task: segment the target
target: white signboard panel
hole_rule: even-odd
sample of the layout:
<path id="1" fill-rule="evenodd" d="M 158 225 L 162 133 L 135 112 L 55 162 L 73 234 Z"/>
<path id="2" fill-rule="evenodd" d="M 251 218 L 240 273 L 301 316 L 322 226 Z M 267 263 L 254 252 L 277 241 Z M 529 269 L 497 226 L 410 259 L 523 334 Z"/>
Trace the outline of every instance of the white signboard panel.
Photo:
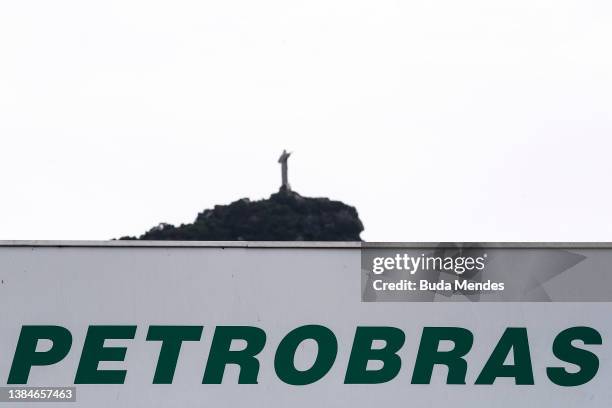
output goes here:
<path id="1" fill-rule="evenodd" d="M 53 402 L 56 407 L 327 407 L 414 406 L 423 407 L 458 406 L 483 407 L 606 407 L 612 405 L 611 303 L 597 301 L 573 302 L 445 302 L 363 301 L 362 253 L 358 244 L 218 246 L 209 245 L 81 244 L 50 244 L 4 243 L 0 248 L 0 380 L 8 406 L 41 406 L 34 393 L 22 396 L 28 401 L 16 401 L 20 389 L 68 387 L 75 392 L 75 401 Z"/>

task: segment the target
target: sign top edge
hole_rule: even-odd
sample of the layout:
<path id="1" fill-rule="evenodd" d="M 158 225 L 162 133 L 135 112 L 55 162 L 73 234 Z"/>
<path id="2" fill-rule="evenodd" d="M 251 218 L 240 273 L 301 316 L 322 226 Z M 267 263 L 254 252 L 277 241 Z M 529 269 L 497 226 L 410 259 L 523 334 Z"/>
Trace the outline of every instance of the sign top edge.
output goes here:
<path id="1" fill-rule="evenodd" d="M 461 246 L 465 247 L 476 246 L 483 248 L 579 248 L 593 248 L 612 249 L 612 242 L 479 242 L 371 242 L 319 241 L 152 241 L 130 240 L 111 240 L 107 241 L 95 240 L 0 240 L 0 247 L 103 247 L 126 248 L 255 248 L 338 249 L 415 248 L 435 248 L 447 246 Z"/>

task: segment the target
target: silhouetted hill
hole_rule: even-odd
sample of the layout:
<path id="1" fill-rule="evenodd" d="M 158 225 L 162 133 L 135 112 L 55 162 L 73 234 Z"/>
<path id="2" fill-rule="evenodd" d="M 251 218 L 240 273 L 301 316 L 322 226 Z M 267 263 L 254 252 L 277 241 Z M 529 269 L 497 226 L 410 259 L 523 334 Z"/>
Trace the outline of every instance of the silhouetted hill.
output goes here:
<path id="1" fill-rule="evenodd" d="M 123 237 L 120 239 L 162 240 L 197 240 L 220 241 L 244 240 L 261 241 L 359 241 L 363 226 L 354 207 L 326 198 L 315 198 L 303 197 L 295 192 L 282 189 L 278 193 L 272 194 L 269 199 L 254 201 L 244 198 L 227 205 L 219 205 L 201 212 L 193 223 L 176 226 L 163 223 L 151 229 L 139 237 Z"/>

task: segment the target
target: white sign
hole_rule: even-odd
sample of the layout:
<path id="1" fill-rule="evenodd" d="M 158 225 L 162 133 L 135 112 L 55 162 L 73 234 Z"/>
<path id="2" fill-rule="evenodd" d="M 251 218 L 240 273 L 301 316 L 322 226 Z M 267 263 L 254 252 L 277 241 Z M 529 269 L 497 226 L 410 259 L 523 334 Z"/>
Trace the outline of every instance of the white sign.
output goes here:
<path id="1" fill-rule="evenodd" d="M 0 244 L 0 380 L 7 401 L 47 399 L 46 389 L 61 388 L 54 396 L 56 407 L 359 407 L 390 406 L 551 407 L 607 407 L 612 405 L 612 351 L 609 344 L 612 333 L 612 305 L 605 302 L 363 302 L 360 244 L 231 244 L 114 242 L 110 243 L 7 243 Z M 38 402 L 21 402 L 21 406 L 40 406 Z M 74 389 L 76 402 L 66 398 Z"/>

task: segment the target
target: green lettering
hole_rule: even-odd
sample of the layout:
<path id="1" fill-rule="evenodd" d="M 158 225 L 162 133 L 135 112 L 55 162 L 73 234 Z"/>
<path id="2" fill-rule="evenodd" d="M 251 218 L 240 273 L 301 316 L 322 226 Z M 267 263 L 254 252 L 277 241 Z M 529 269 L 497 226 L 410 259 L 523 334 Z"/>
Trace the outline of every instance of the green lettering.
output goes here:
<path id="1" fill-rule="evenodd" d="M 98 366 L 101 361 L 124 361 L 127 349 L 124 347 L 104 347 L 105 340 L 110 339 L 134 339 L 136 331 L 136 326 L 89 326 L 75 378 L 75 384 L 123 384 L 125 380 L 126 370 L 98 370 Z"/>
<path id="2" fill-rule="evenodd" d="M 66 357 L 72 345 L 72 335 L 66 328 L 58 326 L 23 326 L 19 338 L 9 375 L 7 384 L 27 384 L 31 366 L 46 366 L 54 364 Z M 49 350 L 42 352 L 36 352 L 38 341 L 42 339 L 49 340 L 52 344 Z"/>
<path id="3" fill-rule="evenodd" d="M 527 332 L 526 328 L 507 328 L 500 339 L 477 379 L 475 384 L 481 384 L 488 385 L 493 384 L 498 377 L 514 377 L 516 385 L 534 385 L 534 380 Z M 511 350 L 513 353 L 513 364 L 509 365 L 504 364 Z"/>
<path id="4" fill-rule="evenodd" d="M 403 331 L 394 327 L 358 327 L 356 331 L 345 378 L 345 384 L 377 384 L 387 382 L 396 377 L 400 370 L 401 366 L 401 358 L 396 354 L 403 345 L 405 341 L 405 335 Z M 367 370 L 368 362 L 373 360 L 380 361 L 384 364 L 380 369 L 374 370 Z M 383 348 L 372 349 L 373 340 L 384 340 L 386 344 Z"/>
<path id="5" fill-rule="evenodd" d="M 331 368 L 336 358 L 338 347 L 337 340 L 333 332 L 329 329 L 323 326 L 317 325 L 306 325 L 293 330 L 285 336 L 279 345 L 276 352 L 274 365 L 277 375 L 283 382 L 293 385 L 304 385 L 314 383 L 323 377 Z M 294 359 L 295 353 L 299 345 L 307 339 L 311 339 L 317 342 L 318 350 L 315 361 L 309 369 L 302 371 L 298 370 L 294 364 Z"/>
<path id="6" fill-rule="evenodd" d="M 150 326 L 147 335 L 146 341 L 162 341 L 160 352 L 153 381 L 153 384 L 171 384 L 176 368 L 181 347 L 183 341 L 200 341 L 204 326 Z"/>
<path id="7" fill-rule="evenodd" d="M 434 366 L 439 364 L 448 366 L 447 384 L 465 384 L 465 380 L 467 369 L 467 363 L 463 357 L 470 351 L 473 343 L 473 335 L 469 330 L 458 327 L 425 327 L 423 330 L 411 382 L 413 384 L 430 384 Z M 454 342 L 454 347 L 448 351 L 438 351 L 439 343 L 444 340 Z"/>
<path id="8" fill-rule="evenodd" d="M 258 359 L 255 356 L 261 352 L 266 342 L 266 335 L 264 331 L 257 327 L 245 326 L 218 326 L 215 331 L 202 383 L 205 384 L 221 384 L 223 377 L 226 364 L 235 364 L 241 367 L 238 382 L 240 384 L 258 384 L 257 380 L 260 366 Z M 244 340 L 247 344 L 245 348 L 239 351 L 230 351 L 232 340 Z"/>
<path id="9" fill-rule="evenodd" d="M 565 330 L 558 334 L 553 343 L 553 352 L 556 357 L 563 361 L 576 365 L 580 368 L 578 372 L 571 373 L 562 367 L 551 367 L 547 368 L 547 375 L 552 382 L 561 386 L 578 386 L 587 383 L 597 374 L 599 367 L 599 359 L 594 353 L 573 346 L 571 341 L 578 340 L 582 341 L 586 345 L 602 345 L 602 337 L 598 331 L 589 327 L 573 327 Z"/>

